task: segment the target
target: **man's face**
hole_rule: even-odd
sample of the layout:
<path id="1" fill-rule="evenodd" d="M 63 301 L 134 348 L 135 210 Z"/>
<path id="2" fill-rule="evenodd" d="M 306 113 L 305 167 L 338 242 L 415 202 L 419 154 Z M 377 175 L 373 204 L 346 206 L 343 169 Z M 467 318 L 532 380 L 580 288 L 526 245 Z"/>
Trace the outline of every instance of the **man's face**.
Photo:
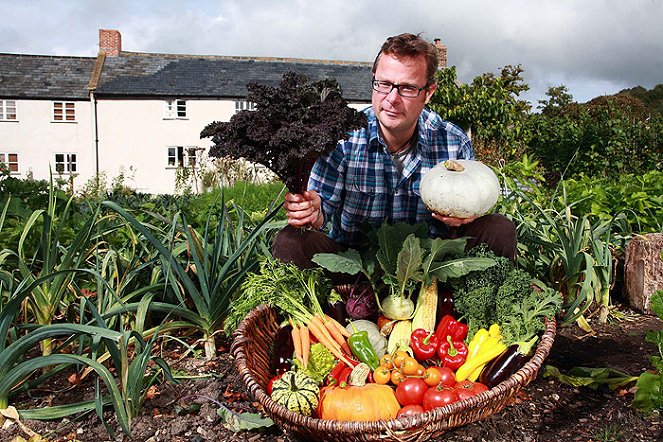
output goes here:
<path id="1" fill-rule="evenodd" d="M 396 89 L 385 95 L 372 90 L 372 106 L 385 136 L 397 139 L 409 138 L 413 133 L 418 117 L 436 89 L 436 85 L 431 85 L 428 90 L 422 90 L 416 98 L 406 98 L 399 95 Z M 402 85 L 410 85 L 418 88 L 426 85 L 426 64 L 423 56 L 412 58 L 396 58 L 387 54 L 382 54 L 378 62 L 374 76 L 376 80 Z"/>

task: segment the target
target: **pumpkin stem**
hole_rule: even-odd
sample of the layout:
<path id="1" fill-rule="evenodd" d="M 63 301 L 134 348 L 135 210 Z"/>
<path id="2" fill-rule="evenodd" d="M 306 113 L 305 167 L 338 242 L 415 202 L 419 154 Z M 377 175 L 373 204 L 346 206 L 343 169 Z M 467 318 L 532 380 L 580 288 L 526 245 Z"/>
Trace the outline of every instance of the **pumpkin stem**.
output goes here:
<path id="1" fill-rule="evenodd" d="M 464 166 L 457 161 L 455 160 L 445 160 L 444 163 L 445 168 L 450 171 L 461 172 L 465 170 Z"/>
<path id="2" fill-rule="evenodd" d="M 296 382 L 296 375 L 293 373 L 291 377 L 290 376 L 291 382 L 291 390 L 294 391 L 298 391 L 299 389 Z"/>
<path id="3" fill-rule="evenodd" d="M 354 367 L 349 377 L 348 382 L 351 385 L 360 387 L 365 385 L 369 374 L 371 370 L 369 366 L 365 363 L 361 363 Z"/>

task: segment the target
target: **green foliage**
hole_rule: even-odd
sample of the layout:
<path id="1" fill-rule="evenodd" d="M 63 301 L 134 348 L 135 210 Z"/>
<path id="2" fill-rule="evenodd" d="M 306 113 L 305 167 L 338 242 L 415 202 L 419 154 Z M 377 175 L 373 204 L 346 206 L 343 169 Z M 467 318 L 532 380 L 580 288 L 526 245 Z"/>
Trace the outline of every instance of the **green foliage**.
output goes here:
<path id="1" fill-rule="evenodd" d="M 496 323 L 501 325 L 501 330 L 506 345 L 529 341 L 545 328 L 544 318 L 554 318 L 561 309 L 562 301 L 561 295 L 555 290 L 538 283 L 539 287 L 535 287 L 535 280 L 525 271 L 518 268 L 509 259 L 496 256 L 484 246 L 478 246 L 468 253 L 473 256 L 493 258 L 496 264 L 484 270 L 471 272 L 459 278 L 450 279 L 451 288 L 454 295 L 454 304 L 456 309 L 467 321 L 469 327 L 468 336 L 470 340 L 480 328 L 487 328 Z"/>
<path id="2" fill-rule="evenodd" d="M 385 222 L 382 226 L 369 232 L 369 249 L 362 255 L 353 249 L 336 254 L 332 253 L 319 253 L 312 258 L 315 263 L 332 272 L 340 272 L 354 275 L 362 273 L 372 285 L 374 293 L 388 293 L 382 301 L 378 300 L 378 307 L 389 319 L 403 319 L 411 317 L 414 312 L 414 303 L 411 299 L 412 294 L 425 289 L 431 282 L 433 278 L 443 282 L 450 278 L 459 277 L 473 271 L 486 269 L 494 264 L 494 260 L 483 257 L 470 257 L 462 256 L 466 242 L 466 238 L 454 239 L 428 238 L 425 224 L 410 225 L 402 222 L 391 224 Z"/>
<path id="3" fill-rule="evenodd" d="M 639 99 L 643 104 L 647 112 L 653 114 L 663 115 L 663 84 L 658 84 L 652 90 L 648 90 L 641 86 L 638 86 L 630 89 L 626 89 L 619 92 L 620 95 L 627 94 Z"/>
<path id="4" fill-rule="evenodd" d="M 634 174 L 641 175 L 651 170 L 660 169 L 663 158 L 663 116 L 648 114 L 640 101 L 630 96 L 624 95 L 597 98 L 585 104 L 578 104 L 570 101 L 570 97 L 563 88 L 551 88 L 548 93 L 551 99 L 542 102 L 542 113 L 529 116 L 528 127 L 532 137 L 529 143 L 529 151 L 541 160 L 548 172 L 557 179 L 561 177 L 574 177 L 584 173 L 589 176 L 599 176 L 616 178 L 624 174 Z"/>
<path id="5" fill-rule="evenodd" d="M 656 346 L 657 354 L 650 357 L 650 360 L 654 368 L 654 372 L 645 372 L 640 375 L 636 384 L 637 389 L 633 404 L 637 408 L 644 411 L 649 412 L 656 410 L 663 411 L 663 330 L 652 330 L 647 332 L 646 336 L 646 340 Z M 651 297 L 651 309 L 659 318 L 663 320 L 663 290 L 659 290 Z"/>
<path id="6" fill-rule="evenodd" d="M 649 171 L 642 175 L 624 174 L 614 178 L 602 177 L 596 177 L 592 178 L 581 175 L 574 179 L 563 180 L 569 200 L 578 202 L 574 205 L 575 212 L 591 214 L 592 220 L 609 220 L 617 213 L 624 213 L 627 219 L 632 231 L 640 233 L 654 233 L 663 231 L 663 177 L 663 171 Z"/>
<path id="7" fill-rule="evenodd" d="M 477 158 L 489 164 L 496 164 L 503 159 L 509 161 L 521 155 L 527 143 L 526 122 L 529 105 L 526 101 L 518 99 L 520 93 L 529 89 L 522 79 L 523 68 L 519 66 L 507 66 L 502 68 L 499 77 L 490 72 L 474 78 L 471 84 L 458 84 L 455 67 L 443 69 L 438 72 L 438 88 L 428 105 L 444 118 L 471 132 L 473 143 Z"/>

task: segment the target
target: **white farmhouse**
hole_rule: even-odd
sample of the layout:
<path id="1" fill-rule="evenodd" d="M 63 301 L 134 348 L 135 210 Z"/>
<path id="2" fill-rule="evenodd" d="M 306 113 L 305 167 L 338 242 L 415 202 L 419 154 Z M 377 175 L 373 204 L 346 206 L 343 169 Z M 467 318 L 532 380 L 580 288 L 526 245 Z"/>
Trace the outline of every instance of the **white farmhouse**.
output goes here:
<path id="1" fill-rule="evenodd" d="M 74 184 L 79 187 L 100 173 L 112 178 L 124 173 L 126 184 L 141 192 L 156 193 L 174 193 L 176 169 L 190 167 L 206 157 L 211 141 L 199 138 L 201 130 L 212 121 L 228 121 L 237 111 L 250 108 L 251 104 L 246 101 L 247 83 L 279 84 L 284 73 L 292 71 L 306 75 L 312 81 L 334 77 L 342 87 L 344 98 L 359 110 L 370 103 L 371 63 L 315 60 L 142 53 L 122 51 L 120 33 L 115 30 L 99 30 L 100 51 L 97 57 L 48 56 L 0 53 L 0 164 L 14 176 L 48 180 L 50 170 L 64 177 L 75 176 Z"/>

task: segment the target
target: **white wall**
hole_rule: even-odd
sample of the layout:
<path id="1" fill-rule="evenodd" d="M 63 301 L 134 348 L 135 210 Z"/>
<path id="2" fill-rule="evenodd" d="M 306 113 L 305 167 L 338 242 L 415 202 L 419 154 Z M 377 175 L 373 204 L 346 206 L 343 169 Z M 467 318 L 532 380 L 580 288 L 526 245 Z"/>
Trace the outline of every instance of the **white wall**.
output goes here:
<path id="1" fill-rule="evenodd" d="M 175 189 L 175 176 L 176 168 L 167 166 L 167 146 L 196 146 L 208 149 L 211 145 L 210 139 L 200 139 L 200 133 L 206 125 L 214 121 L 228 121 L 234 113 L 234 102 L 225 100 L 187 100 L 187 119 L 164 119 L 165 100 L 105 100 L 98 100 L 97 107 L 99 130 L 99 153 L 100 169 L 105 171 L 109 179 L 118 175 L 123 167 L 127 178 L 125 184 L 140 191 L 154 193 L 173 193 Z"/>
<path id="2" fill-rule="evenodd" d="M 80 175 L 75 181 L 87 180 L 94 175 L 94 161 L 92 121 L 90 103 L 86 101 L 75 102 L 76 122 L 53 122 L 53 101 L 45 100 L 16 100 L 17 110 L 17 121 L 0 121 L 0 152 L 17 152 L 19 156 L 19 173 L 13 176 L 20 178 L 25 178 L 31 175 L 36 179 L 49 179 L 49 165 L 56 177 L 54 158 L 55 152 L 66 153 L 75 153 L 77 157 L 77 168 Z"/>
<path id="3" fill-rule="evenodd" d="M 200 139 L 200 133 L 206 125 L 214 121 L 228 121 L 235 112 L 235 102 L 231 100 L 187 100 L 187 119 L 164 119 L 165 99 L 97 99 L 99 170 L 104 173 L 109 183 L 122 172 L 125 177 L 124 184 L 139 191 L 151 193 L 174 193 L 176 169 L 167 165 L 167 146 L 196 146 L 206 148 L 201 154 L 206 156 L 211 143 L 210 139 Z M 18 122 L 0 121 L 0 152 L 19 152 L 19 177 L 24 178 L 31 172 L 34 179 L 49 179 L 49 163 L 55 172 L 54 158 L 55 152 L 69 152 L 77 154 L 77 176 L 73 182 L 78 189 L 96 175 L 95 132 L 93 102 L 76 102 L 76 123 L 52 122 L 53 101 L 17 100 Z M 368 105 L 352 103 L 352 107 L 363 109 Z"/>

